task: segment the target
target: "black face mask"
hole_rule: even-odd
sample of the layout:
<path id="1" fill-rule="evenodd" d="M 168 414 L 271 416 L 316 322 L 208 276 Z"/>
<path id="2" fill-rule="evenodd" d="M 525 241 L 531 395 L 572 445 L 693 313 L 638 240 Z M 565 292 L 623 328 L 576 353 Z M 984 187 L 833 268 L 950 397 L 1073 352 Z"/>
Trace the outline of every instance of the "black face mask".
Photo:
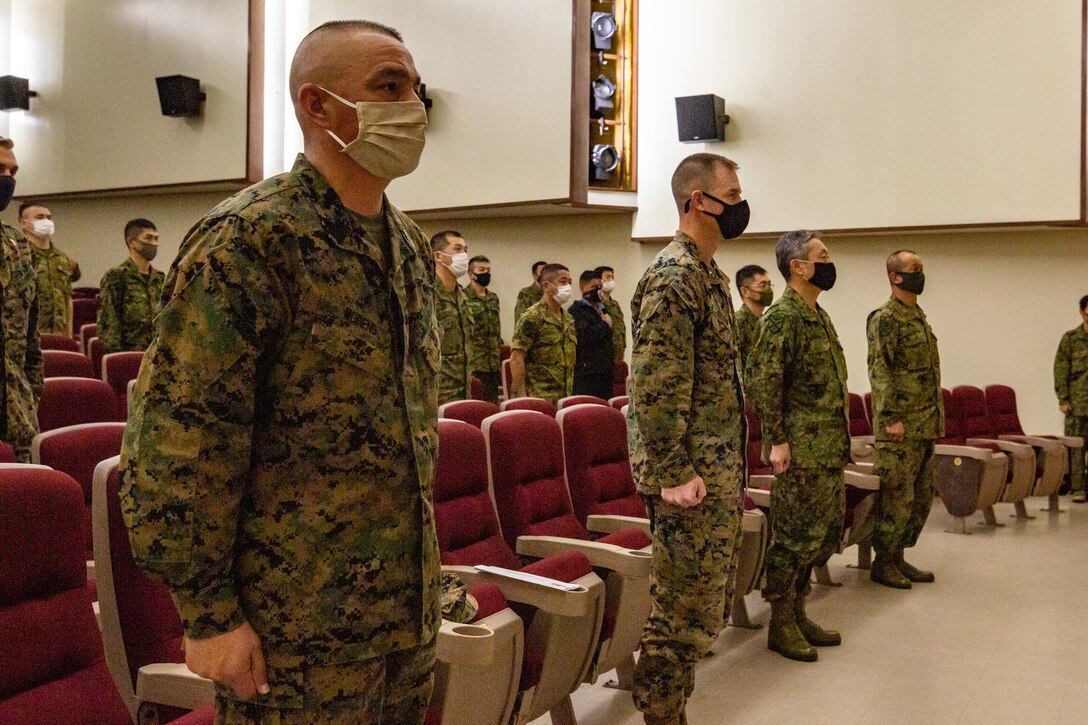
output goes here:
<path id="1" fill-rule="evenodd" d="M 750 209 L 746 200 L 730 205 L 706 192 L 702 192 L 704 196 L 723 205 L 724 209 L 720 214 L 713 214 L 706 211 L 702 212 L 716 219 L 723 238 L 730 239 L 740 236 L 745 230 L 748 225 L 750 217 Z M 685 204 L 684 209 L 685 214 L 689 211 L 691 203 L 690 198 Z"/>
<path id="2" fill-rule="evenodd" d="M 595 305 L 601 303 L 600 289 L 591 289 L 584 294 L 583 298 L 585 301 Z"/>
<path id="3" fill-rule="evenodd" d="M 475 279 L 476 283 L 483 287 L 488 287 L 491 280 L 491 273 L 489 272 L 477 274 Z"/>
<path id="4" fill-rule="evenodd" d="M 0 211 L 6 210 L 13 196 L 16 182 L 14 176 L 6 175 L 0 177 Z"/>
<path id="5" fill-rule="evenodd" d="M 808 281 L 817 288 L 824 291 L 830 290 L 834 286 L 837 276 L 837 272 L 834 263 L 830 262 L 811 262 L 814 266 L 814 271 L 813 275 Z"/>
<path id="6" fill-rule="evenodd" d="M 899 272 L 902 280 L 897 286 L 907 292 L 919 295 L 923 292 L 925 285 L 925 276 L 924 271 L 918 271 L 914 272 Z"/>

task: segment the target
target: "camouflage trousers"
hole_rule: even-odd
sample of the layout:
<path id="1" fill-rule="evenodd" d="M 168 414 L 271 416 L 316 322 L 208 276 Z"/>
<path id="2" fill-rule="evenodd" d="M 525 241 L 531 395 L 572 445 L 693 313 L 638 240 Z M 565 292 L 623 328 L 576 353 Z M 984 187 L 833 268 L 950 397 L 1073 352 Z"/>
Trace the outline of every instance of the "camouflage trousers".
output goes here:
<path id="1" fill-rule="evenodd" d="M 1078 436 L 1085 439 L 1086 445 L 1079 451 L 1072 451 L 1070 471 L 1071 491 L 1076 492 L 1082 492 L 1086 490 L 1086 459 L 1088 459 L 1088 416 L 1078 416 L 1066 415 L 1065 420 L 1065 427 L 1064 432 L 1066 436 Z"/>
<path id="2" fill-rule="evenodd" d="M 301 708 L 285 709 L 264 706 L 258 703 L 230 699 L 216 695 L 216 725 L 417 725 L 423 722 L 432 691 L 435 660 L 435 646 L 433 642 L 427 645 L 357 662 L 318 666 L 304 665 L 304 689 Z"/>
<path id="3" fill-rule="evenodd" d="M 876 441 L 874 474 L 881 479 L 878 503 L 878 516 L 873 535 L 873 548 L 879 552 L 895 552 L 915 545 L 929 515 L 933 499 L 935 483 L 935 466 L 934 445 L 932 440 L 906 440 L 898 442 Z"/>
<path id="4" fill-rule="evenodd" d="M 771 543 L 766 556 L 764 598 L 769 601 L 789 600 L 795 593 L 804 591 L 809 581 L 813 567 L 823 565 L 837 551 L 843 528 L 845 511 L 845 487 L 842 468 L 813 467 L 801 468 L 793 465 L 785 473 L 777 475 L 771 490 Z"/>
<path id="5" fill-rule="evenodd" d="M 636 707 L 645 714 L 666 721 L 682 721 L 687 700 L 694 688 L 694 666 L 709 650 L 724 626 L 724 617 L 732 600 L 733 572 L 740 540 L 742 511 L 738 494 L 710 493 L 699 505 L 686 509 L 666 502 L 658 496 L 646 496 L 652 529 L 653 554 L 650 576 L 651 611 L 642 635 L 640 654 L 634 674 L 632 696 Z"/>

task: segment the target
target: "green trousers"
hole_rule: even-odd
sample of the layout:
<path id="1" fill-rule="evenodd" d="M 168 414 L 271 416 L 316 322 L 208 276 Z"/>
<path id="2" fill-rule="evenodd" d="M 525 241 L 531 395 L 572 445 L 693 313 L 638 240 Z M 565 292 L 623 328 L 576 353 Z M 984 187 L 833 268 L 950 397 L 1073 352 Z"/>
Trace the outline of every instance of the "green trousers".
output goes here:
<path id="1" fill-rule="evenodd" d="M 928 517 L 933 499 L 935 483 L 935 466 L 934 445 L 932 440 L 906 440 L 898 442 L 877 441 L 876 446 L 874 473 L 881 479 L 878 503 L 878 517 L 873 536 L 873 546 L 876 551 L 892 552 L 915 546 Z"/>

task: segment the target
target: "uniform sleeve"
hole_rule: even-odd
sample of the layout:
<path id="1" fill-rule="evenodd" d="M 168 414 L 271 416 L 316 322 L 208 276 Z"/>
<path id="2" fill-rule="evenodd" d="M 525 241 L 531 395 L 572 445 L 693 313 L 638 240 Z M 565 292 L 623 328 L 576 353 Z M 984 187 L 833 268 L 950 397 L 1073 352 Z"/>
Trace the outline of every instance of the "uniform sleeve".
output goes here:
<path id="1" fill-rule="evenodd" d="M 792 343 L 792 332 L 789 325 L 777 315 L 769 313 L 763 317 L 759 336 L 749 353 L 745 369 L 744 386 L 749 402 L 756 412 L 760 420 L 764 438 L 773 446 L 788 442 L 784 421 L 784 409 L 785 367 Z"/>
<path id="2" fill-rule="evenodd" d="M 100 284 L 101 290 L 101 302 L 97 322 L 96 335 L 103 344 L 104 351 L 108 353 L 120 350 L 121 344 L 121 317 L 119 307 L 123 302 L 123 296 L 115 283 L 118 277 L 109 271 L 103 277 Z"/>
<path id="3" fill-rule="evenodd" d="M 81 271 L 79 266 L 77 262 L 69 258 L 70 266 L 71 264 L 70 278 L 70 282 L 75 283 L 81 279 Z"/>
<path id="4" fill-rule="evenodd" d="M 888 316 L 877 311 L 870 316 L 867 326 L 868 350 L 868 370 L 872 394 L 876 403 L 874 409 L 880 409 L 880 420 L 873 420 L 873 427 L 879 436 L 887 427 L 903 420 L 902 413 L 897 407 L 899 399 L 896 394 L 893 374 L 898 336 L 895 321 Z"/>
<path id="5" fill-rule="evenodd" d="M 1071 402 L 1070 387 L 1071 363 L 1071 337 L 1067 334 L 1061 338 L 1054 362 L 1054 387 L 1060 405 Z"/>
<path id="6" fill-rule="evenodd" d="M 231 249 L 230 241 L 246 234 L 242 221 L 228 220 L 210 229 L 193 231 L 201 248 L 227 242 L 204 259 L 182 261 L 170 279 L 171 298 L 156 322 L 156 341 L 149 349 L 134 396 L 121 459 L 121 499 L 136 561 L 144 570 L 169 585 L 178 606 L 187 636 L 202 639 L 227 632 L 245 622 L 238 598 L 233 570 L 235 538 L 241 502 L 248 488 L 255 401 L 261 399 L 259 365 L 262 354 L 288 314 L 285 295 L 255 255 Z"/>
<path id="7" fill-rule="evenodd" d="M 29 310 L 26 349 L 24 363 L 24 370 L 34 396 L 35 406 L 40 399 L 44 388 L 44 369 L 38 320 L 39 316 L 39 302 L 37 292 Z"/>
<path id="8" fill-rule="evenodd" d="M 698 476 L 688 455 L 686 441 L 694 378 L 694 346 L 697 309 L 694 297 L 681 280 L 655 289 L 648 289 L 636 314 L 639 321 L 638 338 L 632 352 L 631 377 L 632 408 L 644 453 L 639 479 L 640 490 L 653 491 L 685 484 Z"/>
<path id="9" fill-rule="evenodd" d="M 519 350 L 526 352 L 532 347 L 536 340 L 537 336 L 537 327 L 534 320 L 522 316 L 517 320 L 512 341 L 512 349 Z"/>

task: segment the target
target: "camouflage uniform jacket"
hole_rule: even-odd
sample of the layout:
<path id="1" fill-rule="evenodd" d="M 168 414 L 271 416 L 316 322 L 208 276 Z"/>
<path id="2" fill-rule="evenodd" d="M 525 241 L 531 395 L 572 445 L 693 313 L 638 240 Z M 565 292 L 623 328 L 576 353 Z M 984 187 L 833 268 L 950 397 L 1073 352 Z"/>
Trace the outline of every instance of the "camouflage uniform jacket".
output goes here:
<path id="1" fill-rule="evenodd" d="M 69 307 L 72 296 L 72 284 L 80 279 L 81 272 L 77 263 L 51 243 L 49 247 L 44 249 L 31 245 L 31 250 L 35 267 L 39 308 L 38 327 L 40 333 L 70 335 Z"/>
<path id="2" fill-rule="evenodd" d="M 944 436 L 944 412 L 940 384 L 940 363 L 936 339 L 921 308 L 911 308 L 894 297 L 869 315 L 867 323 L 868 365 L 872 396 L 874 433 L 878 440 L 891 440 L 885 429 L 899 421 L 904 424 L 904 438 L 910 440 L 933 440 Z"/>
<path id="3" fill-rule="evenodd" d="M 391 242 L 391 262 L 319 172 L 301 155 L 290 172 L 272 177 L 225 200 L 189 232 L 169 275 L 167 304 L 156 320 L 156 339 L 148 351 L 136 385 L 120 462 L 122 507 L 138 563 L 171 587 L 188 637 L 203 638 L 222 633 L 248 621 L 261 639 L 268 663 L 273 707 L 302 706 L 303 663 L 332 664 L 365 659 L 431 642 L 439 624 L 439 564 L 431 501 L 437 444 L 436 393 L 439 345 L 434 306 L 435 280 L 428 241 L 413 222 L 387 203 L 383 207 Z"/>
<path id="4" fill-rule="evenodd" d="M 760 321 L 760 334 L 747 362 L 745 380 L 745 391 L 762 424 L 765 458 L 773 445 L 790 443 L 792 464 L 804 468 L 823 466 L 842 468 L 849 462 L 850 448 L 848 420 L 849 405 L 846 362 L 837 334 L 827 313 L 818 306 L 814 312 L 794 289 L 788 288 L 782 298 L 767 309 Z"/>
<path id="5" fill-rule="evenodd" d="M 0 245 L 3 249 L 0 264 L 0 287 L 3 293 L 3 346 L 4 384 L 2 394 L 4 428 L 0 437 L 12 445 L 21 461 L 28 462 L 32 438 L 38 433 L 37 406 L 44 384 L 44 376 L 38 327 L 35 274 L 30 246 L 19 229 L 0 222 Z"/>
<path id="6" fill-rule="evenodd" d="M 472 287 L 465 287 L 467 309 L 472 325 L 472 334 L 469 347 L 471 353 L 470 370 L 474 372 L 496 373 L 500 371 L 501 350 L 503 343 L 500 319 L 500 302 L 497 294 L 488 290 L 485 297 L 480 298 Z"/>
<path id="7" fill-rule="evenodd" d="M 746 362 L 749 354 L 754 346 L 758 337 L 760 319 L 755 316 L 747 306 L 743 304 L 735 313 L 737 328 L 737 346 L 740 364 L 742 369 Z"/>
<path id="8" fill-rule="evenodd" d="M 609 296 L 608 300 L 604 302 L 605 311 L 612 320 L 612 338 L 614 358 L 617 363 L 622 362 L 625 358 L 627 333 L 625 318 L 621 306 L 613 297 Z"/>
<path id="9" fill-rule="evenodd" d="M 144 350 L 150 345 L 153 334 L 153 321 L 161 308 L 161 299 L 165 276 L 163 272 L 152 268 L 147 275 L 141 274 L 131 258 L 104 274 L 101 283 L 101 305 L 98 317 L 96 334 L 100 339 L 106 353 L 131 350 Z"/>
<path id="10" fill-rule="evenodd" d="M 512 342 L 512 349 L 524 351 L 525 355 L 526 394 L 530 396 L 554 401 L 572 394 L 576 355 L 577 339 L 573 319 L 568 311 L 560 309 L 560 319 L 556 319 L 548 310 L 546 301 L 542 300 L 530 307 L 518 320 Z"/>
<path id="11" fill-rule="evenodd" d="M 543 294 L 540 288 L 533 284 L 520 290 L 518 294 L 515 306 L 514 318 L 516 324 L 524 312 L 532 306 L 543 299 Z"/>
<path id="12" fill-rule="evenodd" d="M 469 364 L 471 355 L 470 341 L 472 334 L 472 324 L 467 305 L 467 296 L 464 288 L 456 283 L 453 290 L 448 292 L 439 280 L 435 285 L 436 297 L 436 314 L 439 328 L 441 361 L 438 386 L 438 403 L 470 399 L 472 369 Z"/>
<path id="13" fill-rule="evenodd" d="M 633 338 L 628 426 L 632 468 L 640 493 L 651 494 L 686 483 L 700 475 L 712 497 L 736 498 L 743 489 L 746 472 L 745 458 L 746 430 L 742 393 L 736 365 L 735 324 L 728 279 L 713 260 L 708 265 L 700 258 L 694 240 L 679 231 L 673 241 L 660 252 L 638 283 L 631 305 Z"/>
<path id="14" fill-rule="evenodd" d="M 1070 403 L 1072 407 L 1071 415 L 1079 417 L 1088 417 L 1088 333 L 1082 324 L 1065 333 L 1062 338 L 1054 361 L 1054 380 L 1055 390 L 1060 404 Z"/>

